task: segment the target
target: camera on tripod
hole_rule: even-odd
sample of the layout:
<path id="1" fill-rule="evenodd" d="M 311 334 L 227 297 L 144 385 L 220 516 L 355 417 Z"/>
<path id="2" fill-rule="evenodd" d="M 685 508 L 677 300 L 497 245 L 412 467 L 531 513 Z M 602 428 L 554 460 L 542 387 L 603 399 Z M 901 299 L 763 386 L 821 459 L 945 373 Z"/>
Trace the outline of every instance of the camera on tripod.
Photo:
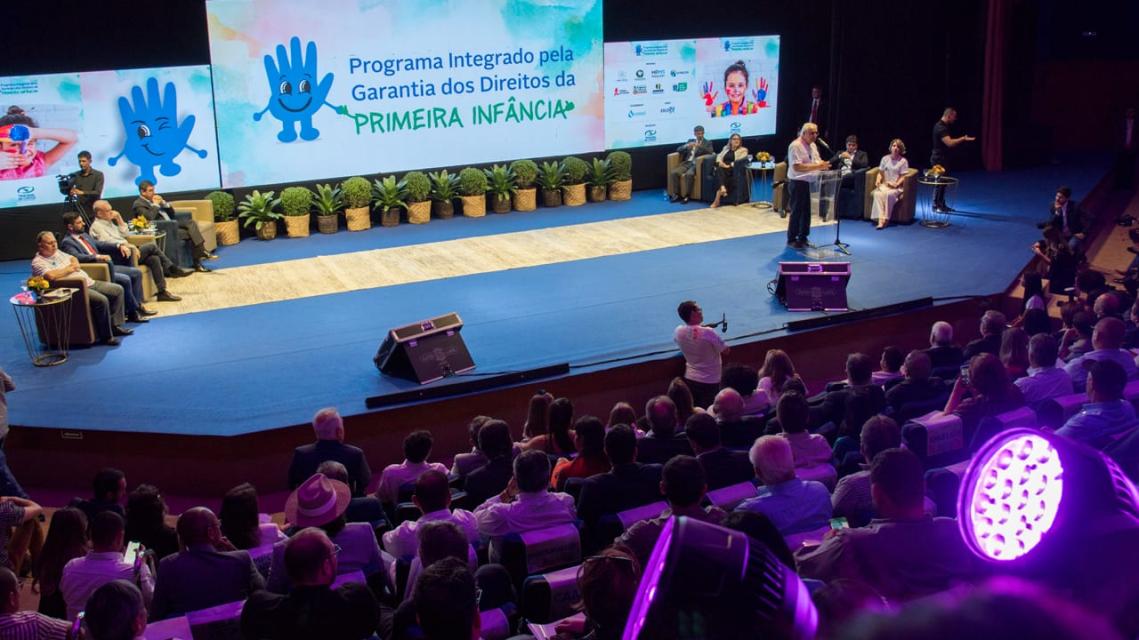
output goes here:
<path id="1" fill-rule="evenodd" d="M 56 177 L 58 187 L 61 194 L 65 196 L 69 196 L 72 189 L 75 185 L 75 178 L 74 174 L 58 174 Z"/>

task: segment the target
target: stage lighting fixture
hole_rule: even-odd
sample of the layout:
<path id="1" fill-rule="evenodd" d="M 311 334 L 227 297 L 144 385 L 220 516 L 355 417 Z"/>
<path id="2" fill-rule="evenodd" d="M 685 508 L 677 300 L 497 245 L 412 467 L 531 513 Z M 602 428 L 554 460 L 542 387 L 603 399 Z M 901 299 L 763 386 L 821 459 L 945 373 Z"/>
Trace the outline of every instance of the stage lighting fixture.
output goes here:
<path id="1" fill-rule="evenodd" d="M 780 562 L 763 544 L 742 533 L 688 517 L 673 517 L 666 522 L 647 563 L 623 635 L 624 640 L 639 638 L 768 638 L 805 639 L 814 638 L 818 622 L 817 612 L 804 585 L 797 575 Z"/>

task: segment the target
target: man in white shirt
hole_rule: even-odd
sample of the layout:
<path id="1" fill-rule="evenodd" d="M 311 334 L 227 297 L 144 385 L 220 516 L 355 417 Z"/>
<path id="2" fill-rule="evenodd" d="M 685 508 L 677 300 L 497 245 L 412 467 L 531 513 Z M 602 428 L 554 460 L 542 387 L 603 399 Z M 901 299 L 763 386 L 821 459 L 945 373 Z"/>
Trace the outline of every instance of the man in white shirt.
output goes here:
<path id="1" fill-rule="evenodd" d="M 674 341 L 682 351 L 686 361 L 684 380 L 692 392 L 695 406 L 705 408 L 711 405 L 720 386 L 722 367 L 722 356 L 730 350 L 713 328 L 702 326 L 704 318 L 702 310 L 696 302 L 687 299 L 678 306 L 678 314 L 684 323 L 678 326 L 674 332 Z"/>
<path id="2" fill-rule="evenodd" d="M 1048 334 L 1037 334 L 1031 338 L 1029 345 L 1029 367 L 1027 376 L 1018 379 L 1013 382 L 1021 391 L 1027 405 L 1031 407 L 1047 399 L 1074 394 L 1074 389 L 1071 376 L 1064 370 L 1055 366 L 1058 354 L 1058 345 L 1054 337 Z"/>
<path id="3" fill-rule="evenodd" d="M 147 564 L 139 560 L 128 562 L 124 559 L 124 547 L 125 521 L 119 514 L 109 511 L 103 511 L 96 515 L 91 524 L 91 537 L 92 549 L 86 556 L 70 560 L 64 568 L 60 584 L 60 589 L 67 607 L 67 618 L 74 621 L 79 612 L 83 611 L 90 596 L 102 585 L 117 579 L 121 579 L 140 586 L 145 602 L 149 604 L 153 593 L 154 581 Z"/>
<path id="4" fill-rule="evenodd" d="M 475 515 L 464 509 L 450 509 L 451 497 L 447 475 L 434 470 L 429 470 L 422 473 L 416 482 L 415 493 L 412 499 L 422 514 L 418 520 L 405 521 L 396 528 L 383 534 L 384 549 L 397 558 L 410 561 L 417 553 L 418 543 L 417 533 L 420 525 L 427 522 L 442 520 L 450 521 L 459 527 L 470 543 L 476 543 L 480 540 Z"/>
<path id="5" fill-rule="evenodd" d="M 157 300 L 167 302 L 179 301 L 181 298 L 167 292 L 165 277 L 186 277 L 194 272 L 181 269 L 152 241 L 138 246 L 130 243 L 126 235 L 130 230 L 119 213 L 113 210 L 107 200 L 97 200 L 92 207 L 96 219 L 91 223 L 90 234 L 100 241 L 126 245 L 137 258 L 138 263 L 147 265 L 158 291 Z M 130 256 L 121 256 L 125 265 L 130 263 Z"/>
<path id="6" fill-rule="evenodd" d="M 1114 317 L 1105 317 L 1097 322 L 1093 330 L 1092 339 L 1093 350 L 1068 362 L 1064 369 L 1071 378 L 1075 392 L 1084 392 L 1086 384 L 1087 376 L 1086 362 L 1091 361 L 1111 360 L 1116 362 L 1122 367 L 1128 381 L 1137 379 L 1139 371 L 1131 353 L 1121 348 L 1126 328 L 1122 320 Z"/>
<path id="7" fill-rule="evenodd" d="M 433 444 L 432 434 L 425 430 L 416 430 L 404 438 L 403 445 L 405 459 L 402 463 L 389 465 L 384 468 L 375 496 L 383 503 L 396 504 L 399 500 L 400 488 L 406 484 L 414 483 L 423 472 L 433 470 L 446 474 L 448 469 L 441 463 L 430 463 L 426 461 L 430 454 Z"/>
<path id="8" fill-rule="evenodd" d="M 51 231 L 41 231 L 37 236 L 38 251 L 31 264 L 33 276 L 42 276 L 50 282 L 67 278 L 83 280 L 87 287 L 88 302 L 93 324 L 100 343 L 116 347 L 119 343 L 118 336 L 130 335 L 133 331 L 121 326 L 125 319 L 124 303 L 125 299 L 124 289 L 118 284 L 94 280 L 80 269 L 78 260 L 73 256 L 59 250 L 57 240 Z"/>
<path id="9" fill-rule="evenodd" d="M 799 250 L 805 248 L 810 230 L 810 194 L 811 184 L 817 181 L 819 172 L 830 168 L 830 163 L 822 159 L 815 142 L 818 137 L 818 128 L 816 124 L 809 122 L 802 125 L 798 136 L 788 147 L 788 161 L 787 186 L 791 213 L 789 218 L 788 237 L 788 245 Z"/>
<path id="10" fill-rule="evenodd" d="M 534 450 L 521 453 L 513 462 L 514 475 L 507 487 L 501 494 L 492 497 L 474 510 L 480 535 L 486 539 L 503 536 L 512 533 L 520 533 L 573 522 L 576 518 L 573 497 L 565 493 L 548 491 L 551 471 L 548 457 L 544 452 Z"/>

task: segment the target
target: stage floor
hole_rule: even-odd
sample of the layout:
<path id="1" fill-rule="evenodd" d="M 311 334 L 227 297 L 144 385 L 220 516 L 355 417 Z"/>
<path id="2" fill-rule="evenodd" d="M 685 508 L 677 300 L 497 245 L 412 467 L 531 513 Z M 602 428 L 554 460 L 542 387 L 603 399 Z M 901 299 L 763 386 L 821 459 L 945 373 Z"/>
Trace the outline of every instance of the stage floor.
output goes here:
<path id="1" fill-rule="evenodd" d="M 322 406 L 337 406 L 346 416 L 365 412 L 366 397 L 415 388 L 414 384 L 380 376 L 371 361 L 386 329 L 455 310 L 464 318 L 463 334 L 481 375 L 569 362 L 576 372 L 618 365 L 596 363 L 624 357 L 640 360 L 671 349 L 678 301 L 698 299 L 710 321 L 727 313 L 730 338 L 779 329 L 788 321 L 813 316 L 786 312 L 766 291 L 780 261 L 805 259 L 788 248 L 776 214 L 745 212 L 757 220 L 754 235 L 726 234 L 720 228 L 653 248 L 632 242 L 591 254 L 597 257 L 552 256 L 465 275 L 430 279 L 209 310 L 157 316 L 116 348 L 74 349 L 66 365 L 37 369 L 27 360 L 13 314 L 0 314 L 0 362 L 16 381 L 18 390 L 7 395 L 12 425 L 195 435 L 236 435 L 304 423 Z M 848 290 L 851 308 L 866 309 L 919 298 L 988 294 L 1003 290 L 1030 257 L 1029 249 L 1057 184 L 1070 184 L 1079 199 L 1106 173 L 1108 160 L 1000 173 L 962 173 L 953 226 L 940 230 L 914 225 L 875 231 L 870 222 L 843 222 L 842 236 L 854 253 L 849 258 L 820 251 L 811 258 L 850 260 L 854 272 Z M 703 205 L 670 205 L 659 190 L 636 192 L 632 201 L 467 219 L 435 220 L 428 224 L 269 242 L 251 240 L 219 249 L 218 273 L 172 281 L 172 291 L 224 278 L 230 269 L 333 256 L 351 262 L 350 254 L 529 232 L 572 234 L 594 223 L 626 219 L 644 228 L 665 227 L 668 214 L 702 209 Z M 0 262 L 0 291 L 16 291 L 28 272 L 28 262 Z M 811 240 L 819 244 L 833 240 L 834 226 L 816 229 Z M 718 218 L 711 214 L 695 223 L 719 228 Z M 369 265 L 369 278 L 384 266 L 382 261 Z"/>

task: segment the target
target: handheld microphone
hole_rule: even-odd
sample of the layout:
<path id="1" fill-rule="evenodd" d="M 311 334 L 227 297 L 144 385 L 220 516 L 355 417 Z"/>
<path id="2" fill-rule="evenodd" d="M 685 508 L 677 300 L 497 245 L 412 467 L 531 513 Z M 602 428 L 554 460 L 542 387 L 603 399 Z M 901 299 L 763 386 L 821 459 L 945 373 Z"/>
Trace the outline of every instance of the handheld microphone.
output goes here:
<path id="1" fill-rule="evenodd" d="M 722 313 L 722 317 L 721 321 L 700 325 L 707 328 L 716 328 L 718 325 L 721 329 L 722 334 L 727 332 L 727 325 L 726 314 Z"/>

